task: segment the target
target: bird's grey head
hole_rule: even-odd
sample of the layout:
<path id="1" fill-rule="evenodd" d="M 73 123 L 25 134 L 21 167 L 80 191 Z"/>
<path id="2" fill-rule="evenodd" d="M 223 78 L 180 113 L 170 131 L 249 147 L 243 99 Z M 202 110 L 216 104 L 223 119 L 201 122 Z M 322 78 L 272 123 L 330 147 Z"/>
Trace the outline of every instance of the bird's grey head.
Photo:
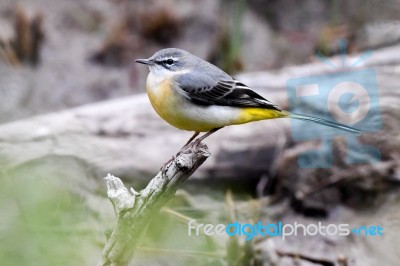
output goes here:
<path id="1" fill-rule="evenodd" d="M 175 72 L 180 72 L 183 70 L 188 70 L 192 68 L 198 63 L 201 59 L 193 55 L 186 51 L 180 49 L 174 48 L 169 48 L 160 50 L 153 55 L 147 59 L 138 59 L 134 61 L 142 64 L 148 65 L 151 72 L 155 73 L 172 74 Z"/>

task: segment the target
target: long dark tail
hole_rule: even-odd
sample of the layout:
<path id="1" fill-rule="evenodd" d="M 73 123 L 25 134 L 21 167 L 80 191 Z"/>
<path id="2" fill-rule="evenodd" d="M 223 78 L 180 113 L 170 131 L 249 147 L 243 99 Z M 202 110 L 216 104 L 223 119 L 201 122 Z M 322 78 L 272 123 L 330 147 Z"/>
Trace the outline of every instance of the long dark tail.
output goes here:
<path id="1" fill-rule="evenodd" d="M 340 129 L 351 133 L 357 134 L 361 134 L 363 132 L 355 128 L 347 126 L 343 124 L 337 123 L 324 119 L 321 118 L 304 115 L 296 114 L 287 112 L 288 117 L 301 120 L 314 122 L 320 124 L 334 128 Z"/>

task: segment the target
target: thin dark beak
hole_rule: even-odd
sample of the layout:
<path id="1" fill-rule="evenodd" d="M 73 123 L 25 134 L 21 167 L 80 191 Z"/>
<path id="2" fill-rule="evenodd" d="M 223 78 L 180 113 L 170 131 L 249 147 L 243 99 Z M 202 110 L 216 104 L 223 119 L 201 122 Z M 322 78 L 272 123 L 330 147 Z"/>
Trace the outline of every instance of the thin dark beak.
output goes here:
<path id="1" fill-rule="evenodd" d="M 153 65 L 154 63 L 154 61 L 150 59 L 136 59 L 134 62 L 147 65 Z"/>

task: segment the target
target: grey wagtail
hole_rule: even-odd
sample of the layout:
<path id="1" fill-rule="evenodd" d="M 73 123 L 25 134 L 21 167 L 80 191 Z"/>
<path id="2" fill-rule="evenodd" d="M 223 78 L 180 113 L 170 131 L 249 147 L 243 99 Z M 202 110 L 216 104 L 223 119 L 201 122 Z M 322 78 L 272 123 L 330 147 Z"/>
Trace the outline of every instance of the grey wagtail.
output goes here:
<path id="1" fill-rule="evenodd" d="M 135 62 L 147 65 L 150 71 L 146 84 L 146 88 L 151 104 L 160 117 L 176 128 L 189 131 L 194 131 L 194 135 L 190 138 L 184 146 L 190 143 L 202 132 L 208 132 L 194 141 L 198 143 L 218 130 L 226 126 L 242 124 L 254 121 L 279 118 L 291 118 L 315 122 L 320 124 L 354 133 L 361 133 L 357 129 L 320 118 L 290 113 L 281 109 L 263 97 L 241 82 L 236 80 L 219 68 L 183 50 L 175 48 L 168 48 L 159 51 L 147 59 L 137 59 Z"/>

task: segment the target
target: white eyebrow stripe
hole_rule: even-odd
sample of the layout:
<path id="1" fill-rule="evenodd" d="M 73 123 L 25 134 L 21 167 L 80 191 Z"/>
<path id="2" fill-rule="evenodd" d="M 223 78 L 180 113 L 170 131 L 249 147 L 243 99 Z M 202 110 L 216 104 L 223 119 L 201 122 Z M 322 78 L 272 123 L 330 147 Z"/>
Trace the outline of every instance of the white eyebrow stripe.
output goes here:
<path id="1" fill-rule="evenodd" d="M 174 61 L 179 61 L 179 59 L 175 57 L 166 57 L 161 60 L 165 60 L 172 59 Z"/>

